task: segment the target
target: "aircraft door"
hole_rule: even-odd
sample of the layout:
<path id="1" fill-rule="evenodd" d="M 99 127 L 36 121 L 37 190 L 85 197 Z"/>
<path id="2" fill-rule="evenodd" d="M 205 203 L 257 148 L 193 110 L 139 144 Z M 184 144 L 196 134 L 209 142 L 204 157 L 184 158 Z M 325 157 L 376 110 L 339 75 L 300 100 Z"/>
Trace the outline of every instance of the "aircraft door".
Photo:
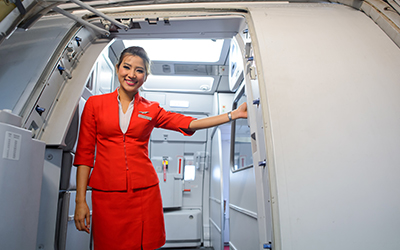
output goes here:
<path id="1" fill-rule="evenodd" d="M 247 65 L 248 72 L 246 74 L 246 87 L 248 95 L 247 97 L 248 103 L 248 120 L 250 125 L 251 135 L 251 142 L 253 150 L 253 157 L 254 171 L 256 183 L 257 203 L 258 210 L 260 245 L 265 249 L 272 249 L 271 243 L 272 241 L 272 225 L 271 208 L 270 185 L 268 166 L 268 159 L 266 149 L 267 145 L 266 145 L 264 129 L 265 124 L 263 121 L 263 110 L 260 104 L 260 94 L 258 86 L 257 76 L 255 75 L 256 67 L 254 61 L 249 61 Z M 251 44 L 246 44 L 247 49 L 251 50 Z"/>
<path id="2" fill-rule="evenodd" d="M 288 3 L 261 8 L 250 8 L 248 23 L 255 55 L 257 85 L 250 84 L 247 93 L 253 95 L 248 101 L 256 100 L 249 110 L 251 125 L 255 124 L 256 147 L 261 146 L 260 139 L 264 137 L 266 149 L 257 148 L 259 159 L 263 169 L 268 170 L 270 185 L 263 181 L 265 192 L 270 186 L 273 226 L 272 249 L 336 249 L 335 242 L 339 237 L 347 249 L 399 249 L 399 241 L 393 235 L 400 232 L 394 221 L 399 221 L 398 212 L 395 208 L 399 206 L 398 193 L 399 159 L 399 124 L 399 105 L 393 105 L 399 98 L 399 80 L 400 51 L 394 42 L 363 12 L 341 5 L 325 3 L 295 4 Z M 379 204 L 379 208 L 371 205 L 371 193 L 374 198 L 373 204 Z M 382 145 L 389 145 L 390 150 L 382 150 Z M 371 238 L 380 238 L 378 242 L 367 240 Z"/>
<path id="3" fill-rule="evenodd" d="M 258 231 L 257 238 L 253 235 L 255 247 L 262 249 L 271 249 L 272 233 L 271 204 L 269 178 L 264 129 L 263 115 L 257 78 L 257 68 L 255 64 L 251 38 L 248 29 L 245 29 L 234 39 L 242 54 L 240 58 L 243 60 L 243 82 L 237 90 L 235 100 L 232 109 L 246 101 L 248 109 L 248 120 L 237 120 L 232 123 L 231 152 L 231 178 L 230 196 L 235 198 L 235 193 L 250 187 L 240 188 L 235 186 L 236 180 L 248 178 L 250 184 L 250 178 L 254 183 L 248 198 L 254 195 L 253 207 L 248 207 L 239 200 L 235 201 L 234 199 L 230 198 L 231 202 L 230 206 L 233 213 L 231 216 L 231 243 L 238 249 L 246 249 L 245 245 L 242 246 L 239 239 L 240 235 L 235 236 L 235 228 L 233 214 L 241 209 L 248 209 L 247 217 L 255 219 L 257 224 L 252 226 L 252 219 L 247 219 L 248 227 L 255 227 Z"/>

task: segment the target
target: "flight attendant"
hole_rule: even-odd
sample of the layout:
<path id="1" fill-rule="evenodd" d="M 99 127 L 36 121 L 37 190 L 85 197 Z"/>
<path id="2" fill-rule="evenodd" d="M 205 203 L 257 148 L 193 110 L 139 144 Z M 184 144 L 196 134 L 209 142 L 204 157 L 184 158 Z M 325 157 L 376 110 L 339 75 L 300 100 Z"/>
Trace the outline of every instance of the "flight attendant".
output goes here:
<path id="1" fill-rule="evenodd" d="M 140 47 L 133 46 L 125 49 L 122 53 L 116 66 L 116 71 L 120 85 L 113 93 L 93 96 L 87 100 L 81 119 L 81 124 L 77 149 L 74 164 L 77 168 L 77 188 L 75 218 L 75 224 L 78 230 L 90 233 L 90 214 L 85 195 L 88 184 L 92 189 L 92 225 L 94 245 L 94 250 L 151 250 L 159 248 L 165 244 L 165 235 L 163 209 L 157 175 L 148 156 L 148 143 L 151 132 L 155 127 L 178 131 L 185 135 L 191 135 L 198 129 L 203 129 L 222 124 L 235 119 L 247 117 L 247 107 L 245 103 L 229 113 L 201 119 L 197 119 L 180 114 L 166 111 L 156 102 L 149 101 L 141 97 L 138 92 L 150 73 L 150 61 L 144 49 Z"/>

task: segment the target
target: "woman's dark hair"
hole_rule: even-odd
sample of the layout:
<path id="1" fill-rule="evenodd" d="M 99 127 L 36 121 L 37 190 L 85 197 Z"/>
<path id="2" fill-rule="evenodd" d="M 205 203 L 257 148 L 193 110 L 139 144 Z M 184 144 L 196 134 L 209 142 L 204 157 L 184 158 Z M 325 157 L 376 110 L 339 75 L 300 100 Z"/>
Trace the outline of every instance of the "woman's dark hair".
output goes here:
<path id="1" fill-rule="evenodd" d="M 127 48 L 122 51 L 118 62 L 117 65 L 118 69 L 125 56 L 129 55 L 138 56 L 142 59 L 145 65 L 145 70 L 147 75 L 151 74 L 150 73 L 150 60 L 146 52 L 142 47 L 136 46 L 132 46 Z"/>

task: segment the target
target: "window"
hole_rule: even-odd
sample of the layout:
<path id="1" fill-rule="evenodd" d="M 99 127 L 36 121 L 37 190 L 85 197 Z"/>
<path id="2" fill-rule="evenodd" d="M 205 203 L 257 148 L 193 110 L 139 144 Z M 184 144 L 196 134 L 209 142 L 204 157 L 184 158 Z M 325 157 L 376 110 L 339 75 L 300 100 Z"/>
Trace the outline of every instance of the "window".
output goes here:
<path id="1" fill-rule="evenodd" d="M 253 161 L 251 145 L 251 138 L 250 129 L 247 123 L 247 119 L 240 119 L 232 121 L 231 138 L 232 143 L 231 150 L 231 168 L 233 172 L 248 168 L 253 166 Z M 235 109 L 243 103 L 246 102 L 246 97 L 244 87 L 239 91 L 239 94 L 233 104 L 233 109 Z"/>
<path id="2" fill-rule="evenodd" d="M 184 176 L 184 180 L 187 181 L 191 181 L 195 180 L 195 173 L 196 169 L 194 165 L 185 165 Z"/>
<path id="3" fill-rule="evenodd" d="M 90 75 L 88 81 L 87 79 L 86 88 L 88 88 L 91 92 L 93 89 L 94 73 L 94 71 L 93 69 Z"/>
<path id="4" fill-rule="evenodd" d="M 98 92 L 95 94 L 99 94 L 110 93 L 112 90 L 112 84 L 114 80 L 114 67 L 108 58 L 104 54 L 99 57 L 98 62 L 97 75 L 96 80 L 97 78 L 97 84 Z"/>

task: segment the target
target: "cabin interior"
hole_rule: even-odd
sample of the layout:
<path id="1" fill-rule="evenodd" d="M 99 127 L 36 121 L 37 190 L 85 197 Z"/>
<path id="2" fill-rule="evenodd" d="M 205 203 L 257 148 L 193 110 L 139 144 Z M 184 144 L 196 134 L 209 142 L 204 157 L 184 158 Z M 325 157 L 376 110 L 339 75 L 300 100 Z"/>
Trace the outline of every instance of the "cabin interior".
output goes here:
<path id="1" fill-rule="evenodd" d="M 398 240 L 399 176 L 399 147 L 400 108 L 398 104 L 400 53 L 400 9 L 398 0 L 391 1 L 390 9 L 380 1 L 283 1 L 279 2 L 251 1 L 221 3 L 188 1 L 77 1 L 60 2 L 25 0 L 12 6 L 7 0 L 0 0 L 0 155 L 0 221 L 0 244 L 2 249 L 32 249 L 83 250 L 92 249 L 92 235 L 77 231 L 74 224 L 76 181 L 76 168 L 72 166 L 79 132 L 80 116 L 88 97 L 114 91 L 119 85 L 114 69 L 121 51 L 128 46 L 141 46 L 147 51 L 152 62 L 150 75 L 140 91 L 140 95 L 149 100 L 158 102 L 164 109 L 200 118 L 228 112 L 247 101 L 250 119 L 241 119 L 211 129 L 199 130 L 190 138 L 172 131 L 154 129 L 149 142 L 149 156 L 159 177 L 163 202 L 167 239 L 163 249 L 286 249 L 350 249 L 377 249 L 397 250 L 400 244 Z M 86 195 L 90 207 L 90 188 Z M 373 236 L 380 240 L 364 240 Z"/>
<path id="2" fill-rule="evenodd" d="M 152 17 L 149 13 L 138 12 L 108 15 L 130 28 L 124 30 L 97 16 L 86 16 L 94 28 L 85 28 L 65 16 L 56 14 L 45 16 L 26 31 L 17 31 L 2 44 L 0 55 L 7 64 L 1 67 L 0 82 L 10 79 L 16 84 L 2 84 L 1 99 L 2 114 L 8 115 L 7 110 L 23 115 L 16 123 L 32 133 L 31 137 L 45 142 L 44 177 L 36 175 L 37 184 L 43 181 L 43 185 L 36 185 L 36 190 L 27 187 L 13 191 L 10 195 L 29 196 L 36 195 L 36 211 L 39 215 L 38 229 L 30 228 L 31 232 L 37 232 L 37 239 L 32 236 L 31 242 L 35 241 L 37 249 L 45 249 L 54 244 L 57 249 L 88 249 L 91 245 L 91 235 L 76 231 L 73 219 L 76 183 L 76 168 L 72 166 L 79 129 L 79 117 L 89 96 L 112 92 L 120 85 L 114 71 L 118 56 L 124 48 L 131 46 L 141 46 L 147 51 L 151 60 L 151 74 L 139 92 L 146 99 L 159 102 L 164 109 L 200 118 L 228 112 L 247 100 L 243 80 L 243 57 L 236 37 L 240 38 L 241 47 L 250 40 L 245 18 L 239 14 L 197 13 L 183 11 L 177 15 L 169 17 Z M 220 250 L 229 243 L 229 210 L 226 205 L 235 203 L 229 200 L 230 189 L 236 194 L 237 203 L 235 211 L 257 229 L 256 202 L 249 127 L 246 120 L 239 120 L 213 129 L 197 131 L 192 137 L 186 137 L 176 132 L 158 129 L 153 131 L 149 144 L 150 157 L 159 176 L 164 208 L 167 237 L 165 248 L 188 248 L 213 247 Z M 228 175 L 240 175 L 244 173 L 247 177 L 236 180 L 230 188 Z M 248 239 L 258 243 L 257 232 L 248 232 Z M 12 250 L 22 233 L 17 233 L 14 240 L 8 240 Z M 90 205 L 91 190 L 87 194 L 87 200 Z M 17 232 L 22 226 L 15 226 Z M 246 210 L 240 203 L 245 203 Z"/>

